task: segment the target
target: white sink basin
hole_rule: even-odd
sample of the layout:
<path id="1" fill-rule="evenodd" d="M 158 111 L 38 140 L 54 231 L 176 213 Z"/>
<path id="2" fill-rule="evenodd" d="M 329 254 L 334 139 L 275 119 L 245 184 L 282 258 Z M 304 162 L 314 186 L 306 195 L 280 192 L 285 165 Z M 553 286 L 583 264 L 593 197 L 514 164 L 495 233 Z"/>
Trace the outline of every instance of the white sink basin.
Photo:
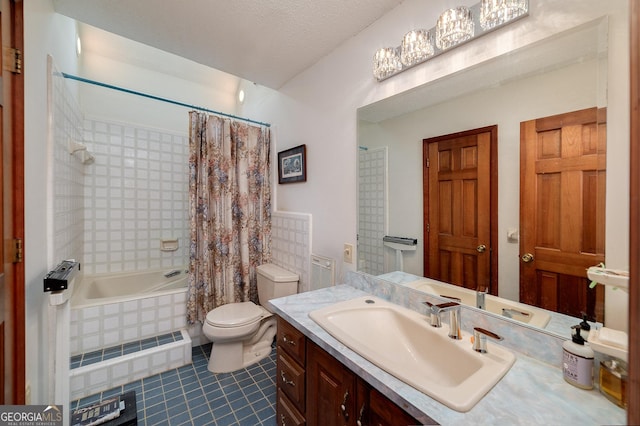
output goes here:
<path id="1" fill-rule="evenodd" d="M 516 360 L 514 354 L 498 345 L 488 343 L 488 353 L 482 354 L 474 351 L 468 333 L 464 333 L 462 341 L 448 338 L 448 326 L 445 322 L 442 328 L 435 328 L 430 325 L 428 317 L 408 309 L 372 296 L 367 296 L 335 304 L 312 312 L 308 315 L 331 335 L 355 352 L 387 372 L 452 409 L 463 412 L 470 410 L 506 373 Z"/>
<path id="2" fill-rule="evenodd" d="M 542 328 L 546 327 L 551 318 L 548 312 L 534 307 L 502 298 L 487 294 L 485 297 L 485 310 L 503 316 L 508 316 L 513 319 L 537 327 Z M 423 291 L 438 296 L 451 297 L 460 299 L 462 304 L 470 306 L 476 306 L 476 291 L 457 286 L 444 283 L 429 279 L 422 279 L 416 281 L 403 284 L 408 287 Z"/>

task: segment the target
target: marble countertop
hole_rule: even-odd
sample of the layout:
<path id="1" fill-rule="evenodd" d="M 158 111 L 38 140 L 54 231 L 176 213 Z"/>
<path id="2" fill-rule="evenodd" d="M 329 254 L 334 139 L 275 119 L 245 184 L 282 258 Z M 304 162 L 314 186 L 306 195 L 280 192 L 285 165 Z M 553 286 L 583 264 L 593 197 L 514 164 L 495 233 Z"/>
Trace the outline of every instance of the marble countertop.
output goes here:
<path id="1" fill-rule="evenodd" d="M 626 424 L 626 411 L 612 404 L 596 390 L 588 391 L 576 388 L 564 381 L 561 369 L 516 352 L 516 362 L 503 379 L 468 412 L 461 413 L 449 408 L 387 373 L 349 349 L 327 333 L 308 316 L 309 312 L 339 302 L 363 296 L 367 293 L 347 285 L 337 286 L 308 292 L 269 301 L 274 311 L 371 385 L 423 423 L 437 422 L 445 425 L 492 424 L 529 425 L 557 425 L 578 424 L 583 425 Z"/>

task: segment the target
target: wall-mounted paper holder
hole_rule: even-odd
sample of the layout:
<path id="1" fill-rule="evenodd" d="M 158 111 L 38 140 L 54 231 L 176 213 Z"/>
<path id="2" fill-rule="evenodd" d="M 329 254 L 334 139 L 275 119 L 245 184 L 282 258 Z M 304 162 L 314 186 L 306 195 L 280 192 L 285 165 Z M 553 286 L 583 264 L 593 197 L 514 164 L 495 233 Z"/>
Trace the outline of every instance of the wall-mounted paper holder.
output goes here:
<path id="1" fill-rule="evenodd" d="M 160 250 L 165 252 L 178 250 L 179 246 L 179 244 L 178 239 L 161 239 L 160 244 Z"/>

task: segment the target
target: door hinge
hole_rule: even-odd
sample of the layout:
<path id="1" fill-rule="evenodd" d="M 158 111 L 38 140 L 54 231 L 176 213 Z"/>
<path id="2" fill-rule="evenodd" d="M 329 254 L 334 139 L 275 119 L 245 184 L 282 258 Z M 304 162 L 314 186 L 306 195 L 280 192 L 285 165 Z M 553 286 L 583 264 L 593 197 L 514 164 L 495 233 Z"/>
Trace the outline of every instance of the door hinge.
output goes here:
<path id="1" fill-rule="evenodd" d="M 23 261 L 23 240 L 18 238 L 17 238 L 13 240 L 13 248 L 12 263 L 22 263 Z"/>
<path id="2" fill-rule="evenodd" d="M 3 70 L 18 74 L 21 74 L 22 70 L 22 53 L 19 49 L 3 46 Z"/>
<path id="3" fill-rule="evenodd" d="M 429 168 L 430 166 L 430 162 L 428 157 L 426 160 L 426 165 L 425 163 L 426 168 Z"/>
<path id="4" fill-rule="evenodd" d="M 426 232 L 429 233 L 430 233 L 430 225 L 428 222 L 426 225 Z"/>

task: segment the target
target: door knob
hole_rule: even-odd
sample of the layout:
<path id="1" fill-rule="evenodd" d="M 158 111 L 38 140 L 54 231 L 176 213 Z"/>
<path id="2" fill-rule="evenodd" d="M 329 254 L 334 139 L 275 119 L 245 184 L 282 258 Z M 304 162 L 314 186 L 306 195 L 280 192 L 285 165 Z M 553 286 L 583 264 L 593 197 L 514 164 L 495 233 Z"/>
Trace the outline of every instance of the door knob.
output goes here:
<path id="1" fill-rule="evenodd" d="M 529 263 L 533 261 L 534 260 L 534 256 L 530 253 L 523 254 L 521 258 L 524 263 Z"/>
<path id="2" fill-rule="evenodd" d="M 478 246 L 477 245 L 476 251 L 479 253 L 484 253 L 486 250 L 486 245 L 482 244 Z"/>

